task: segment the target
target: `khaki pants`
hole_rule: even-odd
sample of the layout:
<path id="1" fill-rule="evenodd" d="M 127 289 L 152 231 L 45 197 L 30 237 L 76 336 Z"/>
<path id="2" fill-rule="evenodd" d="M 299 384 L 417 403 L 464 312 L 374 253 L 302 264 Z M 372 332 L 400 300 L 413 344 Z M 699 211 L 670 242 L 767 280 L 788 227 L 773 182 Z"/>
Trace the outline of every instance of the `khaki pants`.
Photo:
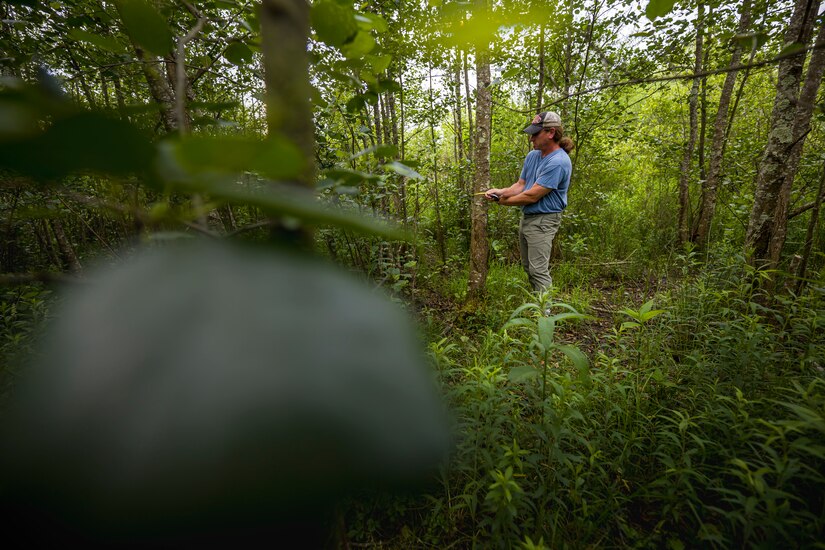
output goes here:
<path id="1" fill-rule="evenodd" d="M 533 290 L 540 291 L 548 289 L 553 282 L 549 272 L 549 261 L 552 249 L 553 238 L 558 230 L 561 222 L 561 213 L 551 213 L 522 216 L 519 229 L 520 252 L 523 267 L 527 274 Z"/>

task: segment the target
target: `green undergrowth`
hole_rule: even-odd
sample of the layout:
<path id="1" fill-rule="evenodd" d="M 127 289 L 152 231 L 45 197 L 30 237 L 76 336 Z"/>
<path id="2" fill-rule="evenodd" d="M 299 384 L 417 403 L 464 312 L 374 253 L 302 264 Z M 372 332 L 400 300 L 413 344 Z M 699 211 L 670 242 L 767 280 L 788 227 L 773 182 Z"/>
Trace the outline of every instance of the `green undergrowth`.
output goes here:
<path id="1" fill-rule="evenodd" d="M 345 516 L 350 541 L 386 547 L 500 547 L 504 548 L 619 547 L 822 547 L 825 535 L 825 313 L 822 289 L 815 286 L 803 296 L 760 292 L 766 275 L 733 258 L 636 306 L 615 309 L 615 324 L 601 336 L 601 344 L 587 359 L 578 346 L 560 342 L 558 328 L 589 323 L 568 304 L 556 303 L 549 313 L 534 303 L 517 308 L 509 321 L 472 339 L 441 339 L 429 345 L 456 422 L 456 448 L 441 474 L 439 488 L 422 497 L 367 499 L 352 503 Z"/>
<path id="2" fill-rule="evenodd" d="M 53 292 L 38 285 L 25 285 L 0 290 L 0 409 L 14 385 L 22 364 L 37 350 L 37 338 L 47 316 Z"/>

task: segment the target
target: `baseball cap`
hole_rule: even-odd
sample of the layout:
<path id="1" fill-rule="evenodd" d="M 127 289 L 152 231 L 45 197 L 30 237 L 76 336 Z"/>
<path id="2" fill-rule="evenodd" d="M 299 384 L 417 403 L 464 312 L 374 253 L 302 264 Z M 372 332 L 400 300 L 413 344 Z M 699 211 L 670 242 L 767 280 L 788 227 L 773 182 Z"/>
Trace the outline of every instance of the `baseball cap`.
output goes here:
<path id="1" fill-rule="evenodd" d="M 533 135 L 544 129 L 555 127 L 561 127 L 562 125 L 560 116 L 554 112 L 541 112 L 532 119 L 531 124 L 524 128 L 523 132 Z"/>

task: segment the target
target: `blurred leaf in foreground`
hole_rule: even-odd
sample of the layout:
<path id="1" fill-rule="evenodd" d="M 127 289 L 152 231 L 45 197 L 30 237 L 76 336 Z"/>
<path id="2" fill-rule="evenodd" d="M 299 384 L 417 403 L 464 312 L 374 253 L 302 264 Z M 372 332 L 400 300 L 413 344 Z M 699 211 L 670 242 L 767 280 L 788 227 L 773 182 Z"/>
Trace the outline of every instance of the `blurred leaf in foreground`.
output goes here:
<path id="1" fill-rule="evenodd" d="M 97 284 L 70 297 L 48 340 L 48 349 L 21 388 L 2 442 L 4 500 L 23 521 L 54 533 L 63 527 L 106 540 L 139 537 L 178 541 L 213 533 L 290 528 L 294 521 L 309 521 L 351 490 L 403 485 L 427 479 L 444 457 L 449 445 L 443 411 L 408 321 L 394 305 L 343 274 L 315 260 L 279 252 L 195 243 L 140 254 L 123 266 L 94 275 Z M 56 518 L 59 525 L 43 526 L 46 517 Z"/>

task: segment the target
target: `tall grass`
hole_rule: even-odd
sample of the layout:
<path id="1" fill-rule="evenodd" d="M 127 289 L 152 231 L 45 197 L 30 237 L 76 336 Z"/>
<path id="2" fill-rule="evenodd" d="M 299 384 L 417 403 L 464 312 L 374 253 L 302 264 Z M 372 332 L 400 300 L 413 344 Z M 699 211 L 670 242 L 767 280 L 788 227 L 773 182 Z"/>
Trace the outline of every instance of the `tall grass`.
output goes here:
<path id="1" fill-rule="evenodd" d="M 527 320 L 482 335 L 478 340 L 436 341 L 429 346 L 457 420 L 458 445 L 442 476 L 440 488 L 422 500 L 396 501 L 394 519 L 373 516 L 373 529 L 358 523 L 363 503 L 350 509 L 351 537 L 364 541 L 391 541 L 395 546 L 480 547 L 693 546 L 821 547 L 825 536 L 825 379 L 823 375 L 825 302 L 820 292 L 782 299 L 759 292 L 760 273 L 733 258 L 677 289 L 656 297 L 656 304 L 617 312 L 617 319 L 630 322 L 607 333 L 586 374 L 570 354 L 546 354 L 539 332 L 548 323 L 541 308 L 520 308 L 518 317 Z M 543 376 L 522 376 L 532 368 Z M 654 306 L 665 313 L 648 316 Z"/>

